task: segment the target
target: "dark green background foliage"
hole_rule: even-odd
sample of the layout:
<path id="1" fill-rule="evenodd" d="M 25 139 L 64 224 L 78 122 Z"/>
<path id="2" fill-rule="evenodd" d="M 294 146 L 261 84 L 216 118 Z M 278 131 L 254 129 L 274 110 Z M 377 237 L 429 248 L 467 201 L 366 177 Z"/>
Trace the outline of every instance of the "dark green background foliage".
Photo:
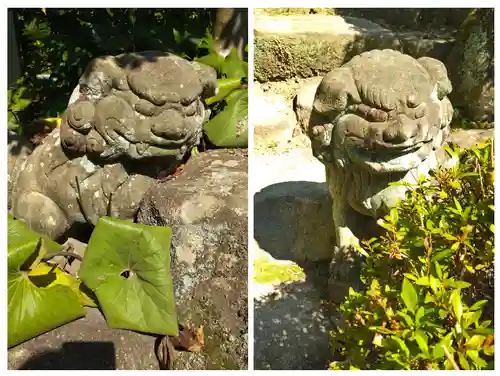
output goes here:
<path id="1" fill-rule="evenodd" d="M 361 278 L 369 288 L 362 292 L 351 291 L 341 309 L 340 326 L 332 333 L 333 346 L 340 360 L 331 364 L 331 369 L 401 369 L 405 370 L 426 369 L 493 369 L 494 343 L 493 319 L 494 297 L 494 183 L 493 144 L 489 143 L 470 150 L 448 149 L 460 162 L 456 168 L 438 170 L 429 181 L 422 179 L 415 188 L 407 194 L 407 198 L 380 223 L 386 234 L 365 244 L 367 255 Z"/>
<path id="2" fill-rule="evenodd" d="M 21 122 L 36 118 L 56 116 L 64 111 L 71 93 L 88 62 L 93 58 L 104 55 L 114 55 L 126 52 L 153 50 L 169 51 L 188 58 L 206 54 L 208 52 L 198 49 L 199 40 L 212 28 L 211 9 L 51 9 L 32 8 L 28 9 L 11 9 L 14 13 L 17 41 L 20 55 L 22 76 L 19 85 L 27 88 L 22 96 L 33 100 L 31 104 L 21 115 Z"/>

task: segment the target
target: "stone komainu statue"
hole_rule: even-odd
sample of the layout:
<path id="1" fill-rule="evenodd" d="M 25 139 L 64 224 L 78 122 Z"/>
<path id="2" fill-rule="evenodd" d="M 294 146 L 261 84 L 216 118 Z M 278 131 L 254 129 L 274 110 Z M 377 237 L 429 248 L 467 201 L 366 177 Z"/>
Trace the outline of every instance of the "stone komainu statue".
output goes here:
<path id="1" fill-rule="evenodd" d="M 437 166 L 436 153 L 449 135 L 453 109 L 447 96 L 452 90 L 444 64 L 432 58 L 424 57 L 417 59 L 393 50 L 373 50 L 357 56 L 341 67 L 330 72 L 323 78 L 316 92 L 308 130 L 314 154 L 325 166 L 328 188 L 333 201 L 333 218 L 336 231 L 336 247 L 331 265 L 330 281 L 342 300 L 347 288 L 359 274 L 359 258 L 354 250 L 368 225 L 387 213 L 406 194 L 407 186 L 388 186 L 392 182 L 416 182 L 420 174 L 428 175 L 429 170 Z"/>
<path id="2" fill-rule="evenodd" d="M 156 181 L 157 173 L 162 170 L 174 170 L 187 154 L 200 140 L 203 123 L 210 115 L 202 100 L 216 93 L 216 73 L 212 68 L 166 53 L 150 51 L 97 58 L 90 62 L 71 97 L 60 128 L 54 130 L 11 177 L 13 186 L 10 202 L 13 216 L 24 221 L 33 229 L 55 240 L 68 232 L 75 223 L 96 223 L 99 217 L 107 215 L 124 219 L 133 219 L 145 191 Z"/>

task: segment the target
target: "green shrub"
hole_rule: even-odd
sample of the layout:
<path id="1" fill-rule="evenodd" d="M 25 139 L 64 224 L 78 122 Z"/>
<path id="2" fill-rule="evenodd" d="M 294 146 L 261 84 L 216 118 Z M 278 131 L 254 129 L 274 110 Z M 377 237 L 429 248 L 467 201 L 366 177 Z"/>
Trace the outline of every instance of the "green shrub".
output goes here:
<path id="1" fill-rule="evenodd" d="M 382 237 L 363 243 L 367 255 L 361 278 L 367 287 L 366 291 L 357 292 L 352 289 L 340 309 L 339 325 L 332 335 L 334 352 L 338 360 L 331 363 L 330 369 L 401 369 L 405 370 L 426 369 L 493 369 L 494 342 L 493 319 L 494 196 L 493 145 L 491 141 L 471 150 L 447 149 L 450 154 L 458 157 L 460 163 L 450 169 L 440 169 L 434 172 L 429 180 L 420 179 L 415 189 L 408 192 L 406 198 L 379 223 L 386 231 Z"/>
<path id="2" fill-rule="evenodd" d="M 199 41 L 212 27 L 210 15 L 211 10 L 207 8 L 180 9 L 110 8 L 15 8 L 9 10 L 14 12 L 19 53 L 21 64 L 21 86 L 25 87 L 33 100 L 23 117 L 30 119 L 58 116 L 64 112 L 71 94 L 88 62 L 97 57 L 107 55 L 116 55 L 126 52 L 153 50 L 168 51 L 191 59 L 207 52 L 198 48 Z"/>

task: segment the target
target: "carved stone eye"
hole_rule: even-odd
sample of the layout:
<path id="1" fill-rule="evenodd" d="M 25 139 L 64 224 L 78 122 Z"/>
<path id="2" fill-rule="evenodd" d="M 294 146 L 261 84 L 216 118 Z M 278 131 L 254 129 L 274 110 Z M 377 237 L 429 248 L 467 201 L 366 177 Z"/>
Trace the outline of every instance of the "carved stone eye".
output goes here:
<path id="1" fill-rule="evenodd" d="M 101 153 L 105 150 L 106 144 L 103 138 L 99 135 L 97 131 L 93 130 L 92 130 L 87 137 L 86 149 L 88 153 L 96 154 L 100 154 Z"/>
<path id="2" fill-rule="evenodd" d="M 194 116 L 196 113 L 198 109 L 198 101 L 196 100 L 190 104 L 184 107 L 184 111 L 183 111 L 185 116 Z"/>
<path id="3" fill-rule="evenodd" d="M 68 124 L 74 129 L 82 133 L 87 133 L 93 128 L 93 124 L 92 124 L 94 116 L 95 108 L 93 103 L 88 101 L 78 101 L 73 104 L 68 108 L 67 113 Z"/>
<path id="4" fill-rule="evenodd" d="M 85 145 L 86 143 L 84 135 L 76 131 L 72 128 L 63 123 L 61 126 L 61 133 L 60 131 L 61 143 L 64 148 L 72 152 L 81 153 L 85 153 Z"/>

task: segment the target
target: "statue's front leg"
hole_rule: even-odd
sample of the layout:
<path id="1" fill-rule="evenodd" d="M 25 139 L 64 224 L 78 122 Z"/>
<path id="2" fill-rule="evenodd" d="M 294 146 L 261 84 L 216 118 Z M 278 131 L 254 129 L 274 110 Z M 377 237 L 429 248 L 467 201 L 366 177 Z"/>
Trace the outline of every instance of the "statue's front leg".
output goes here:
<path id="1" fill-rule="evenodd" d="M 12 213 L 15 218 L 23 221 L 34 231 L 40 234 L 44 235 L 53 240 L 58 240 L 71 226 L 74 222 L 72 218 L 68 218 L 64 212 L 53 200 L 41 193 L 34 191 L 29 191 L 25 190 L 24 192 L 16 193 L 15 199 L 13 203 Z"/>
<path id="2" fill-rule="evenodd" d="M 336 244 L 330 266 L 329 287 L 331 299 L 337 303 L 341 303 L 348 292 L 350 286 L 357 290 L 361 284 L 360 280 L 361 266 L 363 257 L 359 251 L 360 247 L 359 240 L 353 233 L 351 228 L 356 222 L 361 223 L 356 220 L 360 215 L 352 210 L 346 203 L 333 203 L 333 219 L 336 230 Z"/>
<path id="3" fill-rule="evenodd" d="M 332 215 L 336 233 L 336 244 L 330 266 L 329 287 L 331 300 L 337 303 L 341 303 L 347 294 L 350 286 L 356 289 L 361 286 L 360 279 L 362 256 L 358 250 L 360 249 L 360 243 L 358 237 L 354 234 L 353 230 L 357 228 L 356 234 L 362 229 L 366 222 L 366 218 L 352 209 L 347 201 L 347 197 L 350 189 L 355 189 L 350 178 L 350 174 L 343 169 L 333 164 L 326 167 L 327 182 L 332 200 Z"/>

